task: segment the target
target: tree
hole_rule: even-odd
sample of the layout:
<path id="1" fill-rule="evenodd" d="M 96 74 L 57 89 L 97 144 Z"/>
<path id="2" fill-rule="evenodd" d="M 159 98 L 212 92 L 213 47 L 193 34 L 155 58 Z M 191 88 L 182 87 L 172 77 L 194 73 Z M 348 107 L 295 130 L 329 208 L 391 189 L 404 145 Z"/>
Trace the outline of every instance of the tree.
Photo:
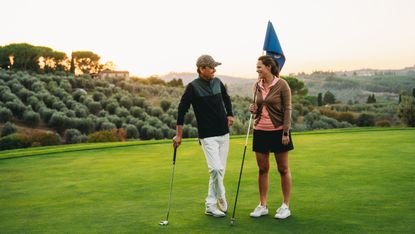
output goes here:
<path id="1" fill-rule="evenodd" d="M 356 123 L 359 127 L 372 126 L 376 125 L 375 124 L 375 116 L 373 114 L 365 113 L 361 113 L 358 118 L 357 117 Z"/>
<path id="2" fill-rule="evenodd" d="M 17 128 L 16 127 L 13 123 L 7 122 L 6 122 L 1 131 L 1 132 L 0 136 L 3 137 L 11 134 L 17 132 Z"/>
<path id="3" fill-rule="evenodd" d="M 329 91 L 327 91 L 324 95 L 323 99 L 323 103 L 326 104 L 334 104 L 335 102 L 335 95 Z"/>
<path id="4" fill-rule="evenodd" d="M 175 87 L 182 87 L 184 86 L 183 83 L 182 79 L 178 78 L 177 81 L 174 77 L 174 79 L 168 82 L 167 83 L 168 86 Z"/>
<path id="5" fill-rule="evenodd" d="M 163 110 L 164 112 L 168 112 L 167 111 L 170 107 L 171 106 L 171 102 L 167 100 L 163 100 L 165 99 L 161 100 L 160 105 L 160 106 Z"/>
<path id="6" fill-rule="evenodd" d="M 412 91 L 412 96 L 415 97 L 415 88 L 413 88 Z"/>
<path id="7" fill-rule="evenodd" d="M 74 60 L 75 74 L 90 74 L 97 73 L 101 70 L 102 66 L 99 64 L 100 56 L 90 51 L 73 51 L 71 57 Z M 72 66 L 71 69 L 72 71 Z"/>
<path id="8" fill-rule="evenodd" d="M 38 72 L 52 72 L 56 70 L 66 70 L 65 63 L 67 60 L 67 55 L 63 52 L 55 51 L 49 47 L 39 46 L 34 46 L 27 43 L 13 43 L 0 48 L 0 66 L 4 69 L 26 70 Z"/>
<path id="9" fill-rule="evenodd" d="M 73 55 L 72 53 L 70 65 L 70 70 L 68 71 L 72 74 L 75 74 L 75 61 L 74 63 L 75 60 L 73 56 Z"/>
<path id="10" fill-rule="evenodd" d="M 304 82 L 300 81 L 297 79 L 293 77 L 288 76 L 286 77 L 281 77 L 285 80 L 286 80 L 290 87 L 292 95 L 298 95 L 303 96 L 307 94 L 308 93 L 308 89 L 305 87 Z"/>
<path id="11" fill-rule="evenodd" d="M 367 101 L 365 102 L 369 104 L 372 103 L 376 103 L 376 99 L 374 94 L 370 95 L 369 94 Z"/>
<path id="12" fill-rule="evenodd" d="M 318 93 L 317 104 L 318 106 L 322 106 L 323 104 L 323 102 L 322 93 Z"/>
<path id="13" fill-rule="evenodd" d="M 403 94 L 402 99 L 402 100 L 398 107 L 398 117 L 401 119 L 402 123 L 403 123 L 409 127 L 415 127 L 415 98 L 411 96 L 404 96 Z"/>

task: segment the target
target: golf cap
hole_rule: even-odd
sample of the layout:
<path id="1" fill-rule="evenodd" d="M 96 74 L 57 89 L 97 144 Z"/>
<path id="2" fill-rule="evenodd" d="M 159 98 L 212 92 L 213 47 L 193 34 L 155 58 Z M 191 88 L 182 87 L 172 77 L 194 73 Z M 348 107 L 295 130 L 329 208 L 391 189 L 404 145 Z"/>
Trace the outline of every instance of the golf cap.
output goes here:
<path id="1" fill-rule="evenodd" d="M 213 56 L 207 55 L 202 55 L 197 59 L 196 66 L 199 67 L 204 67 L 206 66 L 214 68 L 215 67 L 219 65 L 221 65 L 221 63 L 216 61 L 211 57 Z"/>

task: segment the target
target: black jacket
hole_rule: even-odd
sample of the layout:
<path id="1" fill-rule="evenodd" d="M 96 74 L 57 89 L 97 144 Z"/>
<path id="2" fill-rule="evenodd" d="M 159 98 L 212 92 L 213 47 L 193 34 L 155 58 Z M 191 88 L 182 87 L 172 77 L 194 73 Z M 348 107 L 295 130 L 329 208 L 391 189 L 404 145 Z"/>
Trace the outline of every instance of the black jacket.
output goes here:
<path id="1" fill-rule="evenodd" d="M 184 121 L 184 117 L 191 105 L 192 105 L 197 121 L 199 138 L 203 138 L 215 136 L 220 136 L 229 133 L 229 129 L 227 123 L 227 116 L 233 116 L 231 100 L 223 83 L 216 77 L 209 81 L 204 80 L 199 77 L 188 84 L 182 97 L 178 109 L 178 114 L 177 125 L 183 125 Z"/>

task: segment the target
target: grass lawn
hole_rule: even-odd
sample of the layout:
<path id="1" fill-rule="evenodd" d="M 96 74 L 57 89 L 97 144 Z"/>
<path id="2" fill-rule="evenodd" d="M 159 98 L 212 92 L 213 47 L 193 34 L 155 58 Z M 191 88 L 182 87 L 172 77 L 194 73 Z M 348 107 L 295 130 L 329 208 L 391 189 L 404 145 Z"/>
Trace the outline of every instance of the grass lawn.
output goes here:
<path id="1" fill-rule="evenodd" d="M 270 215 L 256 219 L 250 218 L 249 213 L 258 205 L 257 178 L 257 165 L 249 143 L 239 194 L 235 226 L 229 226 L 234 201 L 245 139 L 241 137 L 232 138 L 225 180 L 230 212 L 227 217 L 218 219 L 204 215 L 204 200 L 207 193 L 208 173 L 206 163 L 201 149 L 195 140 L 185 141 L 178 150 L 175 172 L 172 205 L 168 227 L 161 227 L 157 224 L 166 216 L 172 163 L 172 146 L 167 141 L 110 148 L 94 147 L 90 150 L 77 150 L 66 152 L 56 147 L 49 153 L 30 156 L 30 151 L 39 152 L 39 148 L 0 152 L 0 233 L 277 233 L 415 233 L 415 129 L 364 129 L 358 130 L 307 132 L 293 135 L 295 150 L 290 153 L 290 166 L 293 178 L 293 186 L 291 204 L 292 216 L 282 221 L 272 218 L 281 202 L 280 182 L 274 159 L 271 157 L 270 182 L 268 201 Z"/>

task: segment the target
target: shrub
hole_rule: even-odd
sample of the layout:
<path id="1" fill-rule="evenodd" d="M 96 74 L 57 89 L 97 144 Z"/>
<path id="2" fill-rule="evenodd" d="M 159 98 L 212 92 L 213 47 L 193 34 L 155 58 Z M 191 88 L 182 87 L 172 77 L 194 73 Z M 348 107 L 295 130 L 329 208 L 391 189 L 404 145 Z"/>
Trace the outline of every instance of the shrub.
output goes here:
<path id="1" fill-rule="evenodd" d="M 409 127 L 415 127 L 415 98 L 411 96 L 402 96 L 402 100 L 398 108 L 398 116 L 402 122 L 404 124 Z"/>
<path id="2" fill-rule="evenodd" d="M 123 122 L 122 119 L 115 115 L 111 115 L 106 118 L 112 123 L 116 125 L 115 126 L 118 128 L 121 128 Z"/>
<path id="3" fill-rule="evenodd" d="M 126 117 L 130 115 L 130 112 L 124 107 L 120 107 L 116 109 L 116 112 L 115 112 L 117 116 L 122 117 Z"/>
<path id="4" fill-rule="evenodd" d="M 96 91 L 94 92 L 92 97 L 94 101 L 100 102 L 105 99 L 105 95 L 103 93 Z"/>
<path id="5" fill-rule="evenodd" d="M 13 113 L 8 108 L 4 107 L 0 107 L 0 122 L 4 122 L 2 123 L 9 121 L 13 118 Z"/>
<path id="6" fill-rule="evenodd" d="M 117 129 L 112 129 L 111 131 L 113 135 L 118 141 L 125 141 L 127 139 L 126 135 L 127 137 L 125 129 L 121 128 Z"/>
<path id="7" fill-rule="evenodd" d="M 119 106 L 118 103 L 114 102 L 111 102 L 107 104 L 105 109 L 111 114 L 115 114 L 116 111 Z"/>
<path id="8" fill-rule="evenodd" d="M 151 139 L 155 137 L 155 132 L 156 128 L 154 128 L 154 127 L 147 124 L 146 124 L 141 127 L 140 132 L 141 139 L 147 140 Z"/>
<path id="9" fill-rule="evenodd" d="M 360 127 L 370 126 L 374 126 L 375 122 L 375 118 L 373 114 L 365 113 L 361 113 L 357 119 L 356 122 L 356 124 Z"/>
<path id="10" fill-rule="evenodd" d="M 160 102 L 160 106 L 164 112 L 168 111 L 169 107 L 170 109 L 171 103 L 171 102 L 167 100 L 163 100 Z"/>
<path id="11" fill-rule="evenodd" d="M 87 117 L 89 113 L 88 109 L 83 105 L 82 104 L 78 104 L 75 108 L 74 111 L 75 109 L 76 116 L 80 118 Z"/>
<path id="12" fill-rule="evenodd" d="M 96 114 L 102 109 L 101 104 L 102 103 L 95 101 L 91 101 L 93 102 L 89 102 L 88 105 L 87 104 L 90 113 Z"/>
<path id="13" fill-rule="evenodd" d="M 100 126 L 100 130 L 110 130 L 116 128 L 116 125 L 108 121 L 103 122 Z"/>
<path id="14" fill-rule="evenodd" d="M 17 132 L 17 128 L 16 127 L 13 123 L 7 122 L 6 122 L 1 131 L 1 137 L 3 137 L 14 133 Z"/>
<path id="15" fill-rule="evenodd" d="M 338 117 L 339 118 L 335 118 L 339 121 L 345 121 L 349 123 L 354 124 L 356 121 L 354 114 L 350 112 L 339 112 Z"/>
<path id="16" fill-rule="evenodd" d="M 35 96 L 32 96 L 28 98 L 27 103 L 29 105 L 34 109 L 32 110 L 38 111 L 42 107 L 46 105 Z"/>
<path id="17" fill-rule="evenodd" d="M 9 90 L 1 89 L 3 90 L 0 90 L 1 91 L 4 90 L 0 97 L 3 102 L 7 102 L 11 101 L 18 100 L 18 97 Z"/>
<path id="18" fill-rule="evenodd" d="M 61 139 L 59 135 L 53 132 L 45 132 L 35 131 L 31 136 L 32 142 L 32 146 L 34 146 L 34 143 L 39 143 L 39 146 L 58 145 L 61 144 Z"/>
<path id="19" fill-rule="evenodd" d="M 145 108 L 146 106 L 145 102 L 145 98 L 143 97 L 134 97 L 132 98 L 133 104 L 134 106 L 138 106 L 142 108 Z"/>
<path id="20" fill-rule="evenodd" d="M 73 144 L 80 143 L 80 139 L 81 133 L 79 130 L 75 129 L 66 129 L 64 134 L 65 142 L 68 144 Z"/>
<path id="21" fill-rule="evenodd" d="M 0 150 L 4 150 L 21 148 L 25 148 L 30 146 L 31 145 L 29 140 L 27 136 L 23 134 L 17 133 L 16 133 L 0 138 Z"/>
<path id="22" fill-rule="evenodd" d="M 380 120 L 376 121 L 375 125 L 379 127 L 389 127 L 391 126 L 391 122 L 388 120 Z"/>
<path id="23" fill-rule="evenodd" d="M 73 123 L 74 128 L 78 129 L 81 133 L 88 134 L 93 131 L 94 131 L 95 127 L 95 121 L 89 118 L 75 118 L 73 119 L 74 125 Z"/>
<path id="24" fill-rule="evenodd" d="M 136 126 L 132 125 L 133 124 L 128 124 L 125 129 L 126 129 L 126 135 L 127 139 L 135 139 L 139 138 L 139 133 Z"/>
<path id="25" fill-rule="evenodd" d="M 30 127 L 34 128 L 38 126 L 40 122 L 40 115 L 34 111 L 28 110 L 27 112 L 26 110 L 23 116 L 23 119 L 24 123 Z"/>
<path id="26" fill-rule="evenodd" d="M 41 107 L 39 110 L 40 115 L 43 121 L 47 123 L 51 120 L 50 119 L 55 112 L 55 110 L 50 109 L 44 106 L 45 107 Z"/>
<path id="27" fill-rule="evenodd" d="M 35 92 L 41 92 L 39 91 L 44 90 L 44 83 L 40 81 L 38 81 L 36 82 L 31 85 L 31 90 Z"/>
<path id="28" fill-rule="evenodd" d="M 26 109 L 26 106 L 19 100 L 18 100 L 11 102 L 7 102 L 6 105 L 7 108 L 12 111 L 13 115 L 17 116 L 20 120 L 22 118 L 23 114 Z"/>
<path id="29" fill-rule="evenodd" d="M 163 110 L 159 107 L 154 107 L 150 109 L 150 113 L 152 116 L 159 117 L 163 114 Z"/>
<path id="30" fill-rule="evenodd" d="M 62 110 L 67 107 L 66 106 L 62 101 L 61 101 L 56 100 L 52 105 L 51 107 L 56 110 Z"/>
<path id="31" fill-rule="evenodd" d="M 49 124 L 49 126 L 53 128 L 57 131 L 61 133 L 70 126 L 70 118 L 67 117 L 64 113 L 60 112 L 55 112 L 50 119 Z"/>
<path id="32" fill-rule="evenodd" d="M 127 96 L 123 96 L 120 100 L 120 105 L 128 109 L 133 105 L 133 101 Z"/>
<path id="33" fill-rule="evenodd" d="M 83 89 L 77 89 L 76 91 L 72 93 L 73 98 L 77 101 L 80 102 L 82 102 L 87 94 L 87 92 Z"/>
<path id="34" fill-rule="evenodd" d="M 140 107 L 135 106 L 131 108 L 130 111 L 131 115 L 135 116 L 134 117 L 142 119 L 144 117 L 144 113 L 145 113 L 143 109 Z"/>
<path id="35" fill-rule="evenodd" d="M 88 142 L 110 142 L 117 141 L 117 139 L 112 133 L 110 130 L 107 130 L 103 131 L 98 131 L 89 135 L 88 138 Z"/>

